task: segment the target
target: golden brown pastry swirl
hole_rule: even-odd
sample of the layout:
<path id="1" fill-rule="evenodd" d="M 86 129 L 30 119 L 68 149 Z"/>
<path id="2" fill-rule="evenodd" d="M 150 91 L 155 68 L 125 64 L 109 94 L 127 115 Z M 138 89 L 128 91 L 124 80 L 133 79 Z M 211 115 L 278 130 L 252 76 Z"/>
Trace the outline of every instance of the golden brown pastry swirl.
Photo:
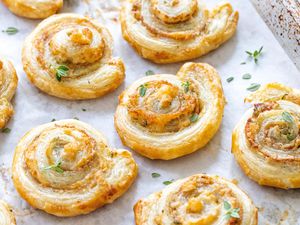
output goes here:
<path id="1" fill-rule="evenodd" d="M 206 8 L 200 0 L 126 0 L 121 12 L 121 18 L 122 32 L 124 37 L 137 51 L 144 58 L 149 59 L 157 63 L 169 63 L 187 60 L 195 58 L 205 54 L 217 48 L 231 37 L 235 32 L 238 20 L 238 13 L 233 11 L 232 6 L 228 3 L 220 4 L 210 11 Z"/>
<path id="2" fill-rule="evenodd" d="M 11 62 L 2 57 L 0 57 L 0 129 L 4 128 L 6 124 L 13 114 L 14 113 L 13 108 L 10 102 L 14 95 L 17 87 L 18 82 L 18 78 L 14 67 Z"/>
<path id="3" fill-rule="evenodd" d="M 259 183 L 259 184 L 283 188 L 300 188 L 300 120 L 300 91 L 277 83 L 272 83 L 265 86 L 245 99 L 246 101 L 254 103 L 253 107 L 247 111 L 236 127 L 233 133 L 233 142 L 232 151 L 241 167 L 249 177 Z"/>
<path id="4" fill-rule="evenodd" d="M 4 4 L 8 7 L 10 11 L 19 16 L 20 16 L 33 19 L 42 19 L 50 16 L 56 13 L 63 5 L 63 0 L 3 0 Z"/>
<path id="5" fill-rule="evenodd" d="M 222 118 L 225 103 L 220 79 L 215 69 L 207 64 L 195 63 L 186 63 L 179 71 L 176 76 L 167 74 L 154 75 L 145 77 L 140 79 L 130 86 L 120 97 L 120 102 L 115 115 L 115 126 L 124 144 L 130 147 L 145 156 L 154 159 L 171 159 L 185 155 L 193 152 L 204 146 L 214 135 L 219 128 Z"/>
<path id="6" fill-rule="evenodd" d="M 67 99 L 87 99 L 99 97 L 115 89 L 124 81 L 125 71 L 124 65 L 121 59 L 112 57 L 112 38 L 108 30 L 101 25 L 85 17 L 74 14 L 61 14 L 52 16 L 40 23 L 37 27 L 26 40 L 24 44 L 22 58 L 24 69 L 30 81 L 43 91 L 51 95 Z"/>
<path id="7" fill-rule="evenodd" d="M 15 217 L 10 206 L 5 202 L 1 200 L 0 201 L 0 225 L 16 225 L 16 222 Z"/>
<path id="8" fill-rule="evenodd" d="M 22 197 L 30 204 L 34 207 L 45 211 L 53 215 L 66 217 L 89 213 L 105 204 L 113 202 L 117 198 L 121 196 L 130 186 L 134 180 L 137 174 L 137 166 L 129 151 L 117 149 L 119 150 L 109 148 L 105 139 L 100 133 L 85 123 L 75 120 L 62 120 L 37 127 L 27 133 L 21 140 L 16 149 L 13 162 L 13 180 L 16 188 Z"/>
<path id="9" fill-rule="evenodd" d="M 173 225 L 177 224 L 184 225 L 237 225 L 257 225 L 257 210 L 247 195 L 231 182 L 217 176 L 199 174 L 174 182 L 159 192 L 154 193 L 147 197 L 138 201 L 134 208 L 136 225 Z"/>

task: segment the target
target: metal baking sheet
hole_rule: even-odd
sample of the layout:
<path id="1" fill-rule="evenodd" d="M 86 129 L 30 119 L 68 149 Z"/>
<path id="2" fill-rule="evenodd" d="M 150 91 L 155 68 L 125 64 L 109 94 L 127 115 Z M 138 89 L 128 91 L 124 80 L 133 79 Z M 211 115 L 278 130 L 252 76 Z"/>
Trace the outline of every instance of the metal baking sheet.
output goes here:
<path id="1" fill-rule="evenodd" d="M 135 80 L 144 76 L 146 71 L 150 69 L 158 73 L 175 73 L 183 63 L 167 65 L 156 65 L 139 57 L 136 53 L 122 38 L 118 19 L 119 1 L 93 0 L 70 0 L 66 2 L 62 12 L 75 12 L 92 17 L 106 25 L 113 35 L 115 43 L 115 55 L 123 58 L 126 65 L 126 79 L 124 83 L 118 90 L 99 99 L 87 101 L 68 101 L 49 96 L 39 91 L 29 83 L 22 68 L 21 59 L 21 49 L 24 38 L 32 31 L 39 21 L 30 20 L 14 16 L 0 2 L 0 31 L 10 26 L 18 28 L 20 32 L 15 35 L 10 36 L 5 33 L 0 32 L 0 53 L 13 61 L 18 73 L 20 80 L 17 92 L 13 102 L 16 113 L 7 126 L 12 129 L 9 134 L 0 133 L 0 197 L 12 205 L 16 213 L 18 225 L 35 225 L 39 224 L 48 225 L 58 224 L 65 225 L 125 225 L 134 224 L 132 207 L 138 199 L 164 188 L 163 181 L 185 177 L 197 173 L 207 173 L 220 175 L 230 179 L 236 179 L 240 187 L 247 192 L 259 209 L 259 224 L 267 224 L 272 225 L 281 224 L 295 225 L 300 224 L 300 192 L 296 190 L 283 190 L 259 186 L 244 175 L 230 152 L 231 146 L 231 133 L 235 125 L 249 106 L 243 103 L 243 99 L 249 92 L 245 89 L 252 83 L 258 83 L 263 84 L 276 81 L 300 89 L 300 78 L 299 73 L 294 65 L 249 1 L 231 1 L 234 6 L 240 13 L 240 19 L 237 33 L 232 39 L 217 50 L 204 57 L 194 60 L 196 62 L 206 62 L 216 67 L 222 78 L 227 104 L 221 128 L 211 142 L 203 149 L 193 154 L 171 161 L 150 160 L 132 152 L 139 166 L 139 176 L 129 191 L 112 204 L 103 207 L 88 215 L 74 218 L 58 218 L 34 209 L 21 199 L 13 186 L 11 178 L 11 166 L 14 149 L 21 137 L 30 129 L 41 124 L 49 122 L 53 119 L 77 118 L 90 124 L 105 134 L 111 145 L 117 148 L 127 148 L 122 145 L 113 125 L 113 117 L 118 101 L 118 95 Z M 246 50 L 253 51 L 263 46 L 263 54 L 260 58 L 257 65 L 247 58 Z M 252 80 L 243 80 L 242 75 L 249 72 L 252 76 Z M 161 177 L 154 179 L 150 175 L 154 172 L 160 173 Z M 231 76 L 235 77 L 232 82 L 227 83 L 226 79 Z M 210 0 L 209 6 L 216 4 L 218 0 Z M 245 60 L 246 64 L 241 65 Z M 86 109 L 85 113 L 82 108 Z"/>
<path id="2" fill-rule="evenodd" d="M 300 0 L 252 0 L 254 5 L 277 39 L 300 71 Z"/>

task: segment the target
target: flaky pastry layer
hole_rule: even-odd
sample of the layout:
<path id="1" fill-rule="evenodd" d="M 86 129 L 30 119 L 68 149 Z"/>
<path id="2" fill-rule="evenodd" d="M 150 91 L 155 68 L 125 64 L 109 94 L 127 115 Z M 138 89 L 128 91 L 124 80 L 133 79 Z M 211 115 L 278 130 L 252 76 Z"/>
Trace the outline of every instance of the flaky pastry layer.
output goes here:
<path id="1" fill-rule="evenodd" d="M 0 225 L 16 225 L 16 222 L 14 214 L 11 207 L 5 202 L 1 200 L 0 201 Z"/>
<path id="2" fill-rule="evenodd" d="M 235 32 L 238 21 L 238 12 L 234 11 L 232 7 L 229 3 L 224 3 L 217 5 L 213 10 L 208 10 L 202 2 L 202 0 L 173 0 L 169 1 L 159 0 L 126 0 L 121 11 L 121 20 L 122 32 L 124 39 L 128 41 L 142 57 L 150 60 L 156 63 L 170 63 L 193 59 L 206 54 L 215 49 L 232 37 Z"/>
<path id="3" fill-rule="evenodd" d="M 115 126 L 122 141 L 125 145 L 145 156 L 152 159 L 162 159 L 167 160 L 176 158 L 193 152 L 203 147 L 208 143 L 218 130 L 221 123 L 225 102 L 221 81 L 217 72 L 212 66 L 202 63 L 186 63 L 181 68 L 176 75 L 165 74 L 153 75 L 141 78 L 132 84 L 128 89 L 123 92 L 119 98 L 119 103 L 115 115 Z"/>
<path id="4" fill-rule="evenodd" d="M 220 177 L 210 175 L 198 174 L 173 182 L 161 191 L 152 194 L 138 201 L 134 207 L 135 219 L 136 225 L 162 225 L 185 224 L 194 225 L 198 224 L 213 225 L 258 225 L 257 214 L 257 210 L 249 197 L 233 183 Z"/>
<path id="5" fill-rule="evenodd" d="M 22 59 L 24 69 L 30 81 L 41 90 L 51 95 L 66 99 L 90 99 L 99 97 L 114 90 L 123 82 L 125 75 L 125 68 L 121 59 L 112 57 L 113 45 L 112 37 L 107 29 L 95 21 L 83 16 L 75 14 L 60 14 L 49 17 L 39 24 L 31 34 L 27 37 L 23 46 Z"/>
<path id="6" fill-rule="evenodd" d="M 22 138 L 16 148 L 12 167 L 14 184 L 21 197 L 25 199 L 31 206 L 57 216 L 62 217 L 67 217 L 90 213 L 92 211 L 104 205 L 112 202 L 126 192 L 136 178 L 138 169 L 137 165 L 129 152 L 121 149 L 112 149 L 107 146 L 107 142 L 102 134 L 87 124 L 76 120 L 63 120 L 42 125 L 32 129 Z"/>
<path id="7" fill-rule="evenodd" d="M 41 19 L 46 18 L 56 13 L 63 5 L 63 0 L 38 0 L 40 1 L 34 0 L 3 0 L 4 4 L 8 7 L 10 11 L 19 16 L 28 18 L 33 19 Z"/>
<path id="8" fill-rule="evenodd" d="M 246 102 L 253 103 L 253 107 L 248 110 L 236 126 L 233 132 L 232 139 L 232 151 L 237 161 L 245 173 L 252 179 L 261 185 L 265 185 L 287 189 L 300 187 L 300 137 L 299 133 L 300 123 L 300 90 L 293 89 L 277 83 L 270 83 L 263 87 L 246 98 Z"/>
<path id="9" fill-rule="evenodd" d="M 0 129 L 4 128 L 7 123 L 12 116 L 14 112 L 12 104 L 10 102 L 14 95 L 17 87 L 18 82 L 18 78 L 16 72 L 16 71 L 12 63 L 6 59 L 4 57 L 0 56 Z"/>

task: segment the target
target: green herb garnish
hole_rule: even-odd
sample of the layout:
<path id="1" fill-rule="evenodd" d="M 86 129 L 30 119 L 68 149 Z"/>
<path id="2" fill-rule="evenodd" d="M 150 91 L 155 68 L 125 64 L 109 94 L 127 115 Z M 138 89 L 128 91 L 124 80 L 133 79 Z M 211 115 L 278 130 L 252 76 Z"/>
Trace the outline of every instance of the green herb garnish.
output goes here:
<path id="1" fill-rule="evenodd" d="M 292 123 L 294 122 L 294 120 L 290 113 L 285 111 L 282 113 L 282 117 L 285 122 Z"/>
<path id="2" fill-rule="evenodd" d="M 152 75 L 156 74 L 151 70 L 149 70 L 145 72 L 146 76 Z"/>
<path id="3" fill-rule="evenodd" d="M 147 88 L 146 85 L 142 84 L 144 85 L 140 85 L 139 89 L 139 93 L 141 97 L 144 97 L 146 93 Z"/>
<path id="4" fill-rule="evenodd" d="M 169 184 L 173 183 L 174 180 L 170 180 L 168 181 L 164 181 L 163 184 L 166 185 L 171 185 Z"/>
<path id="5" fill-rule="evenodd" d="M 19 32 L 19 30 L 17 28 L 13 27 L 9 27 L 5 30 L 2 30 L 3 33 L 7 33 L 9 35 L 13 35 Z"/>
<path id="6" fill-rule="evenodd" d="M 57 120 L 54 118 L 50 121 L 53 122 Z"/>
<path id="7" fill-rule="evenodd" d="M 184 88 L 184 92 L 187 93 L 189 91 L 190 83 L 189 81 L 185 81 L 187 82 L 182 82 L 182 87 Z"/>
<path id="8" fill-rule="evenodd" d="M 88 110 L 84 109 L 86 108 L 82 108 L 82 112 L 83 110 L 84 112 Z"/>
<path id="9" fill-rule="evenodd" d="M 296 135 L 289 133 L 287 134 L 287 138 L 289 141 L 293 141 L 296 137 Z"/>
<path id="10" fill-rule="evenodd" d="M 44 168 L 44 170 L 51 170 L 55 171 L 59 173 L 63 173 L 64 171 L 61 167 L 61 161 L 59 161 L 55 164 L 51 165 Z"/>
<path id="11" fill-rule="evenodd" d="M 253 92 L 259 89 L 261 85 L 256 83 L 252 83 L 247 89 L 249 91 Z"/>
<path id="12" fill-rule="evenodd" d="M 199 115 L 195 113 L 190 117 L 190 121 L 193 123 L 197 121 L 199 116 Z"/>
<path id="13" fill-rule="evenodd" d="M 151 176 L 152 174 L 152 178 L 157 178 L 161 176 L 159 173 L 152 173 Z"/>
<path id="14" fill-rule="evenodd" d="M 254 59 L 255 63 L 259 62 L 258 61 L 258 58 L 261 56 L 263 48 L 263 46 L 258 50 L 253 51 L 255 52 L 246 51 L 246 52 L 249 56 L 250 57 Z"/>
<path id="15" fill-rule="evenodd" d="M 79 120 L 79 118 L 77 117 L 75 117 L 72 119 Z"/>
<path id="16" fill-rule="evenodd" d="M 241 62 L 240 65 L 245 65 L 247 63 L 245 62 Z"/>
<path id="17" fill-rule="evenodd" d="M 232 208 L 231 204 L 228 201 L 224 201 L 224 208 L 226 211 L 225 215 L 224 216 L 226 220 L 229 220 L 231 218 L 240 218 L 239 211 L 241 210 L 238 208 Z"/>
<path id="18" fill-rule="evenodd" d="M 7 128 L 3 128 L 1 131 L 2 133 L 6 133 L 6 134 L 11 132 L 11 129 L 6 127 Z"/>
<path id="19" fill-rule="evenodd" d="M 62 77 L 67 76 L 68 76 L 69 70 L 69 68 L 68 67 L 64 65 L 59 65 L 61 66 L 57 67 L 56 72 L 56 79 L 60 82 L 62 78 Z"/>
<path id="20" fill-rule="evenodd" d="M 248 80 L 246 79 L 251 79 L 252 75 L 251 77 L 251 74 L 247 73 L 243 75 L 242 78 Z"/>
<path id="21" fill-rule="evenodd" d="M 229 83 L 234 80 L 234 77 L 230 77 L 225 80 Z"/>

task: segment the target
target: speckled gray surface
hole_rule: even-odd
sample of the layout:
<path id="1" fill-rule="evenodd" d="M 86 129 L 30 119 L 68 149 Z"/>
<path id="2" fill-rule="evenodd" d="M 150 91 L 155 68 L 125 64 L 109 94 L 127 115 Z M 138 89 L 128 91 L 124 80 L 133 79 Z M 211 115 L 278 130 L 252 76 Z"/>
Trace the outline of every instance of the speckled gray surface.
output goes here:
<path id="1" fill-rule="evenodd" d="M 294 62 L 300 71 L 300 0 L 252 0 L 253 4 L 257 9 L 276 37 L 286 51 Z"/>
<path id="2" fill-rule="evenodd" d="M 67 101 L 48 96 L 40 92 L 29 83 L 22 68 L 21 59 L 21 48 L 23 40 L 32 30 L 38 22 L 17 17 L 12 14 L 0 3 L 0 31 L 9 26 L 19 27 L 20 32 L 12 37 L 0 32 L 0 53 L 12 60 L 17 70 L 20 80 L 18 89 L 13 102 L 16 114 L 7 126 L 13 130 L 8 134 L 0 134 L 0 196 L 14 207 L 17 217 L 18 225 L 54 224 L 71 225 L 125 225 L 134 224 L 132 208 L 134 204 L 138 199 L 164 187 L 162 181 L 180 178 L 202 172 L 220 175 L 230 179 L 236 179 L 240 187 L 251 196 L 256 205 L 260 208 L 259 217 L 259 224 L 286 224 L 293 225 L 300 224 L 300 190 L 282 190 L 260 186 L 248 179 L 239 168 L 230 151 L 232 130 L 249 105 L 244 105 L 243 100 L 248 93 L 246 89 L 252 82 L 263 83 L 277 81 L 296 88 L 300 88 L 300 76 L 296 68 L 257 13 L 249 1 L 232 1 L 233 5 L 240 13 L 240 21 L 237 33 L 230 41 L 217 50 L 195 61 L 210 63 L 217 68 L 222 78 L 225 93 L 228 103 L 226 107 L 223 122 L 220 130 L 211 142 L 203 149 L 191 155 L 167 162 L 161 161 L 152 161 L 133 153 L 140 168 L 139 177 L 127 193 L 112 204 L 97 210 L 89 215 L 72 218 L 57 218 L 32 208 L 19 197 L 12 184 L 10 170 L 14 149 L 19 139 L 30 129 L 38 125 L 49 122 L 54 118 L 61 119 L 77 117 L 81 120 L 91 124 L 106 135 L 112 147 L 123 147 L 113 125 L 113 116 L 118 100 L 118 96 L 124 88 L 140 77 L 144 76 L 145 71 L 150 69 L 158 73 L 175 73 L 180 67 L 181 63 L 169 65 L 156 65 L 141 59 L 121 37 L 119 24 L 116 20 L 118 7 L 118 1 L 92 0 L 88 1 L 70 0 L 65 3 L 64 12 L 76 12 L 89 15 L 106 24 L 113 34 L 115 42 L 115 54 L 120 56 L 125 60 L 127 77 L 123 85 L 116 91 L 102 98 L 90 101 Z M 264 52 L 257 65 L 247 59 L 245 51 L 258 49 L 263 44 Z M 246 73 L 252 74 L 252 80 L 243 80 L 242 75 Z M 159 172 L 162 177 L 154 179 L 150 176 L 152 172 Z M 235 78 L 231 83 L 227 83 L 225 79 L 231 76 Z M 218 0 L 211 0 L 209 6 L 213 5 Z M 247 65 L 240 65 L 242 61 L 247 61 Z M 82 108 L 88 109 L 83 113 Z"/>

